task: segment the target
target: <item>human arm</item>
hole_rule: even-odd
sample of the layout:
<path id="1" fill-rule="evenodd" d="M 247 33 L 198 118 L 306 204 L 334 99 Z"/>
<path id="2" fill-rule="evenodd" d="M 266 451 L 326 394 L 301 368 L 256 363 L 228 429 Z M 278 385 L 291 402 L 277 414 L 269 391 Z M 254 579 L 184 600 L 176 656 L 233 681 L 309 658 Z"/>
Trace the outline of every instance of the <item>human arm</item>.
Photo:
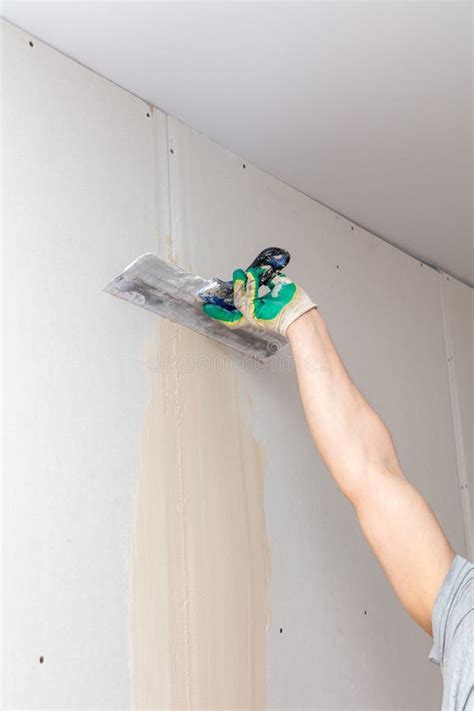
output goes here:
<path id="1" fill-rule="evenodd" d="M 237 269 L 234 273 L 234 302 L 239 310 L 233 315 L 216 307 L 203 307 L 207 314 L 215 318 L 250 321 L 253 325 L 282 333 L 288 337 L 292 348 L 303 406 L 312 437 L 328 469 L 355 509 L 364 534 L 404 607 L 420 626 L 431 634 L 431 614 L 436 597 L 453 559 L 454 553 L 428 504 L 417 490 L 404 476 L 388 429 L 351 380 L 332 342 L 322 316 L 305 293 L 285 277 L 275 279 L 268 294 L 259 296 L 258 271 L 245 272 Z"/>
<path id="2" fill-rule="evenodd" d="M 387 427 L 352 382 L 332 342 L 322 317 L 317 309 L 312 309 L 293 321 L 286 331 L 293 352 L 301 397 L 310 432 L 323 460 L 336 481 L 355 508 L 363 532 L 405 609 L 424 630 L 431 635 L 431 614 L 436 597 L 451 565 L 454 555 L 445 535 L 426 501 L 414 486 L 406 479 L 401 469 L 392 439 Z"/>

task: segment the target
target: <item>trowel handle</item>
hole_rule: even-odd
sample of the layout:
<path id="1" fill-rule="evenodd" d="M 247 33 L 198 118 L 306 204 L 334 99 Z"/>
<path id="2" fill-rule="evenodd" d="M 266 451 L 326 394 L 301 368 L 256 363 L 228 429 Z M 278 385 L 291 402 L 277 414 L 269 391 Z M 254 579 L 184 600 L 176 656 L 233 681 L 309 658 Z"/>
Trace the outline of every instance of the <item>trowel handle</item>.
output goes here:
<path id="1" fill-rule="evenodd" d="M 253 261 L 248 268 L 254 268 L 259 267 L 264 269 L 264 273 L 260 277 L 260 285 L 265 285 L 278 273 L 287 266 L 290 260 L 290 254 L 286 250 L 274 247 L 270 247 L 262 251 Z M 199 292 L 199 296 L 204 302 L 216 305 L 228 310 L 232 310 L 235 308 L 233 302 L 233 281 L 225 281 L 216 278 L 210 282 L 210 286 L 206 287 Z"/>
<path id="2" fill-rule="evenodd" d="M 276 274 L 286 267 L 290 260 L 290 253 L 286 250 L 274 247 L 270 247 L 263 250 L 253 261 L 247 269 L 261 267 L 265 269 L 265 271 L 260 280 L 260 285 L 266 285 Z"/>

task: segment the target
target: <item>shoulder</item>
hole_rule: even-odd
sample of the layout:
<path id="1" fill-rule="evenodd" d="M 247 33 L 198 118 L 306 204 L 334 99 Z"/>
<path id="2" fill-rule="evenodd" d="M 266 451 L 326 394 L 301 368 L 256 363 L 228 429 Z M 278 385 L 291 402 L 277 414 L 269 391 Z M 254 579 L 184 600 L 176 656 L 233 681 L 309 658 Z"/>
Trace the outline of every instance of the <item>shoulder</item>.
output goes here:
<path id="1" fill-rule="evenodd" d="M 461 705 L 452 705 L 451 700 L 468 699 L 473 691 L 474 678 L 474 565 L 460 556 L 456 556 L 438 595 L 433 611 L 433 639 L 434 643 L 430 659 L 441 666 L 443 675 L 445 703 L 442 708 L 468 708 Z"/>
<path id="2" fill-rule="evenodd" d="M 461 636 L 465 627 L 467 632 L 474 634 L 474 565 L 460 556 L 456 556 L 445 579 L 435 602 L 432 615 L 434 646 L 433 651 L 436 657 L 435 661 L 442 664 L 445 656 L 453 642 Z"/>

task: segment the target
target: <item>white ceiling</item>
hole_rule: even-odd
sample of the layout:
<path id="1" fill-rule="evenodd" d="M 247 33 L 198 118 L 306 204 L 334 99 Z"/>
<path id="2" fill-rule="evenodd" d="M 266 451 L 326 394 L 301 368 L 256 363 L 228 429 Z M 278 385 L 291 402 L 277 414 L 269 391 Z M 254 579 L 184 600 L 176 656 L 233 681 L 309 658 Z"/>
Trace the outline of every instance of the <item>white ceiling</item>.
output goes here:
<path id="1" fill-rule="evenodd" d="M 166 112 L 176 116 L 253 163 L 411 253 L 472 284 L 474 280 L 472 214 L 472 6 L 470 2 L 395 1 L 333 2 L 3 2 L 2 16 Z"/>

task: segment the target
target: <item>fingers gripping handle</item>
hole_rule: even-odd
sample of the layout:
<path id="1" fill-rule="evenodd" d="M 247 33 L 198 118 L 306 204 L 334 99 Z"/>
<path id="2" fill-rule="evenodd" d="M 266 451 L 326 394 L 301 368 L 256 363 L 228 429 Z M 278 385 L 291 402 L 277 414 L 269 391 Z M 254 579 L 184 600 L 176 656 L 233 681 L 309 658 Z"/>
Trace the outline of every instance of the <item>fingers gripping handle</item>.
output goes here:
<path id="1" fill-rule="evenodd" d="M 262 251 L 249 266 L 247 269 L 259 267 L 266 269 L 260 280 L 260 284 L 263 285 L 267 284 L 274 276 L 287 266 L 290 260 L 290 253 L 286 250 L 274 247 L 270 247 Z"/>
<path id="2" fill-rule="evenodd" d="M 247 269 L 261 267 L 264 271 L 260 278 L 260 285 L 266 285 L 278 273 L 287 266 L 290 260 L 290 255 L 288 251 L 277 247 L 272 247 L 262 250 Z M 201 299 L 205 302 L 221 306 L 223 308 L 230 310 L 234 310 L 233 299 L 233 282 L 216 279 L 216 285 L 211 289 L 205 289 L 200 294 Z"/>
<path id="3" fill-rule="evenodd" d="M 278 273 L 287 266 L 290 260 L 290 253 L 286 250 L 274 247 L 263 249 L 248 267 L 247 269 L 262 267 L 265 271 L 260 278 L 259 285 L 265 285 Z M 220 282 L 229 296 L 233 296 L 233 284 L 231 280 L 227 282 Z M 221 295 L 223 293 L 220 289 Z"/>

